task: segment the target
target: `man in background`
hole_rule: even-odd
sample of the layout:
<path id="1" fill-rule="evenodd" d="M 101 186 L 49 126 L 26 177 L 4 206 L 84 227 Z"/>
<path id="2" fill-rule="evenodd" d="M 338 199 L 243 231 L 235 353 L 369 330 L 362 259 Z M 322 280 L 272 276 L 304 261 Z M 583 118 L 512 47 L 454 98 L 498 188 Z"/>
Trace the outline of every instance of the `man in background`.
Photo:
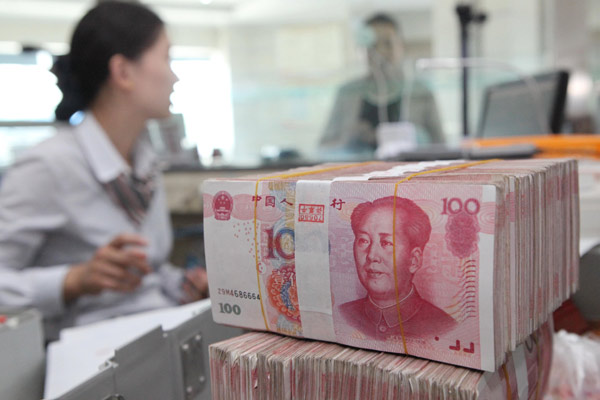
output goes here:
<path id="1" fill-rule="evenodd" d="M 442 143 L 444 139 L 434 98 L 431 93 L 421 82 L 408 82 L 403 78 L 402 65 L 404 54 L 404 45 L 399 26 L 389 15 L 377 14 L 366 20 L 365 38 L 367 43 L 368 69 L 367 76 L 346 83 L 338 91 L 334 106 L 320 144 L 329 149 L 341 149 L 352 151 L 376 150 L 377 145 L 376 132 L 380 124 L 407 121 L 412 123 L 421 135 L 421 141 L 427 143 Z"/>

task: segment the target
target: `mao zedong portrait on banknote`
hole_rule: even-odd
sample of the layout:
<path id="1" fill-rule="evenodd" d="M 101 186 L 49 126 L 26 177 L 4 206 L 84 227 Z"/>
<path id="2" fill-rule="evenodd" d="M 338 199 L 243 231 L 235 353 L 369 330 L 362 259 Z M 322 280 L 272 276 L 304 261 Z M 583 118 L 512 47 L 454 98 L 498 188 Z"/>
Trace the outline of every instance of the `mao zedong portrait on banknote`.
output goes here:
<path id="1" fill-rule="evenodd" d="M 422 265 L 423 257 L 432 229 L 428 216 L 419 206 L 409 199 L 396 196 L 395 229 L 395 243 L 396 273 L 394 273 L 394 196 L 389 196 L 359 204 L 351 214 L 351 226 L 354 236 L 353 251 L 357 274 L 360 282 L 367 292 L 367 296 L 340 305 L 340 314 L 347 324 L 360 331 L 369 339 L 384 340 L 390 337 L 398 337 L 402 334 L 408 337 L 425 337 L 434 333 L 439 335 L 453 328 L 456 324 L 455 320 L 445 312 L 422 298 L 413 284 L 413 277 Z M 393 281 L 396 274 L 397 284 Z"/>

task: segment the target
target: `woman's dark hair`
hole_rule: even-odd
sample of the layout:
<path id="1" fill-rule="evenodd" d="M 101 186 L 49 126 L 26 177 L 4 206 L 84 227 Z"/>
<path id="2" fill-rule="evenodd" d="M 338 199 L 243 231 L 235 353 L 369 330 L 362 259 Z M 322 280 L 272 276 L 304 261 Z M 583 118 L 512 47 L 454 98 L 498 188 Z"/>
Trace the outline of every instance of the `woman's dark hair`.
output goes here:
<path id="1" fill-rule="evenodd" d="M 118 1 L 104 1 L 90 10 L 79 22 L 74 31 L 71 41 L 70 54 L 58 58 L 51 71 L 58 77 L 58 86 L 63 93 L 63 99 L 54 112 L 58 121 L 67 121 L 75 112 L 83 110 L 91 104 L 109 75 L 108 65 L 111 57 L 116 54 L 121 54 L 132 61 L 140 57 L 145 50 L 152 46 L 164 25 L 163 21 L 153 12 L 142 4 Z"/>

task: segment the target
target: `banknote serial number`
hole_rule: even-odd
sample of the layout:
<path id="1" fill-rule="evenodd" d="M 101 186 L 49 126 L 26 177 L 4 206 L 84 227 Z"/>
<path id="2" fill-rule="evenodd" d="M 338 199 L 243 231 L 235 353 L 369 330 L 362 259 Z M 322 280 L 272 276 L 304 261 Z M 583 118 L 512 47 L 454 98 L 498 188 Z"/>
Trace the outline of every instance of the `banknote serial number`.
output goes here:
<path id="1" fill-rule="evenodd" d="M 235 297 L 236 298 L 254 300 L 260 300 L 260 295 L 256 293 L 237 290 L 222 288 L 218 288 L 218 293 L 219 295 Z"/>

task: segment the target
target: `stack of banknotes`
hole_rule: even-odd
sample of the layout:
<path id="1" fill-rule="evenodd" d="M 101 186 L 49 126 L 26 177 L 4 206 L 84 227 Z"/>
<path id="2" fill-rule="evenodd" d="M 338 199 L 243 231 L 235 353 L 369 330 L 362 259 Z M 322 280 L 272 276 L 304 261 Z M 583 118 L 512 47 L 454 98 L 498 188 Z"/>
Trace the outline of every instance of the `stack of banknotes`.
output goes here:
<path id="1" fill-rule="evenodd" d="M 579 238 L 578 166 L 574 160 L 444 161 L 414 163 L 392 163 L 330 164 L 287 171 L 275 175 L 206 181 L 203 187 L 205 246 L 213 316 L 218 323 L 343 344 L 360 348 L 405 354 L 491 372 L 498 370 L 510 352 L 527 339 L 578 286 Z"/>
<path id="2" fill-rule="evenodd" d="M 507 357 L 507 362 L 494 372 L 483 372 L 407 356 L 362 350 L 330 343 L 298 339 L 260 332 L 249 333 L 242 336 L 211 345 L 209 349 L 210 357 L 212 397 L 216 400 L 260 399 L 264 400 L 309 399 L 337 400 L 362 399 L 465 399 L 503 400 L 508 399 L 541 399 L 547 386 L 552 354 L 552 330 L 546 323 Z"/>

